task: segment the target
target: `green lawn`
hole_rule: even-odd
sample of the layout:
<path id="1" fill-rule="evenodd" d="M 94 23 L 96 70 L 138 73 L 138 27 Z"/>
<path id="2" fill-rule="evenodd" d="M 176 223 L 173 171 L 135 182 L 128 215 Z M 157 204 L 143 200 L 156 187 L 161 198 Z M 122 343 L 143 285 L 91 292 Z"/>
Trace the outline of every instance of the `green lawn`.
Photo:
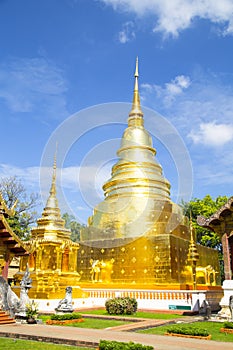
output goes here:
<path id="1" fill-rule="evenodd" d="M 129 324 L 131 322 L 126 322 L 118 320 L 110 320 L 98 319 L 90 318 L 86 318 L 85 317 L 84 322 L 74 323 L 63 325 L 65 326 L 69 326 L 83 328 L 103 329 L 105 328 L 117 326 L 125 324 Z M 50 316 L 45 316 L 43 315 L 39 318 L 45 323 L 47 319 L 50 319 Z M 51 326 L 48 327 L 52 327 L 52 324 Z"/>
<path id="2" fill-rule="evenodd" d="M 208 330 L 211 335 L 211 340 L 229 342 L 233 342 L 233 334 L 221 333 L 220 332 L 220 328 L 223 327 L 223 323 L 217 322 L 195 322 L 188 325 L 191 327 L 197 327 Z M 169 327 L 170 326 L 160 326 L 155 328 L 151 328 L 146 330 L 137 331 L 138 333 L 153 334 L 157 334 L 164 335 L 164 334 Z"/>
<path id="3" fill-rule="evenodd" d="M 100 319 L 86 318 L 85 317 L 84 322 L 69 324 L 65 325 L 68 326 L 70 326 L 82 328 L 87 328 L 100 329 L 104 329 L 110 327 L 119 326 L 124 324 L 128 324 L 131 322 L 127 322 L 115 320 L 106 320 Z"/>
<path id="4" fill-rule="evenodd" d="M 140 318 L 159 319 L 173 319 L 177 318 L 184 317 L 183 315 L 175 314 L 158 313 L 146 312 L 136 312 L 135 314 L 131 315 L 119 315 L 119 317 L 129 317 Z M 79 313 L 87 314 L 100 315 L 106 316 L 109 316 L 109 314 L 103 309 L 99 309 L 101 310 L 87 310 Z"/>
<path id="5" fill-rule="evenodd" d="M 15 350 L 60 350 L 84 350 L 86 349 L 91 350 L 91 348 L 86 348 L 74 346 L 69 346 L 57 344 L 52 344 L 41 342 L 25 340 L 13 339 L 4 338 L 0 338 L 0 349 Z"/>

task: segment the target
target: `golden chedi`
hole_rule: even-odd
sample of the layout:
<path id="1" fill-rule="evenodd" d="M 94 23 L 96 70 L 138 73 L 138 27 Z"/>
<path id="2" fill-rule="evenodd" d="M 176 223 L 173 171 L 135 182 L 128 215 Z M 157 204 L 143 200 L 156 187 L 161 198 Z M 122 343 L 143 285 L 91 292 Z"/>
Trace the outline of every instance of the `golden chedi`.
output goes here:
<path id="1" fill-rule="evenodd" d="M 78 285 L 80 279 L 80 275 L 77 271 L 77 257 L 79 248 L 79 244 L 70 240 L 71 231 L 64 227 L 65 222 L 61 217 L 61 215 L 56 194 L 56 157 L 54 161 L 52 182 L 49 196 L 41 217 L 37 221 L 37 226 L 31 230 L 31 239 L 26 243 L 27 249 L 30 253 L 29 257 L 22 257 L 20 264 L 20 272 L 15 275 L 17 287 L 13 288 L 16 292 L 19 284 L 26 269 L 28 262 L 30 274 L 32 281 L 32 287 L 29 292 L 29 298 L 44 299 L 60 298 L 64 296 L 64 292 L 67 286 L 74 286 L 72 295 L 75 297 L 80 297 L 81 291 Z"/>
<path id="2" fill-rule="evenodd" d="M 78 259 L 78 270 L 81 276 L 80 283 L 85 286 L 90 282 L 98 287 L 99 283 L 110 287 L 168 288 L 180 289 L 193 288 L 192 269 L 192 263 L 189 259 L 189 251 L 191 236 L 187 218 L 183 216 L 182 209 L 170 200 L 170 183 L 164 178 L 161 165 L 157 161 L 155 157 L 156 153 L 150 134 L 144 127 L 143 113 L 140 104 L 140 99 L 138 85 L 138 60 L 136 64 L 134 92 L 132 107 L 128 119 L 128 125 L 123 134 L 120 147 L 117 152 L 119 160 L 112 168 L 111 178 L 103 186 L 105 199 L 97 205 L 92 216 L 88 219 L 88 227 L 83 229 L 81 233 L 80 248 Z M 196 285 L 207 286 L 219 284 L 219 265 L 217 252 L 212 249 L 197 245 L 198 261 L 196 265 Z M 213 274 L 207 278 L 208 271 L 206 272 L 208 266 L 212 267 Z"/>

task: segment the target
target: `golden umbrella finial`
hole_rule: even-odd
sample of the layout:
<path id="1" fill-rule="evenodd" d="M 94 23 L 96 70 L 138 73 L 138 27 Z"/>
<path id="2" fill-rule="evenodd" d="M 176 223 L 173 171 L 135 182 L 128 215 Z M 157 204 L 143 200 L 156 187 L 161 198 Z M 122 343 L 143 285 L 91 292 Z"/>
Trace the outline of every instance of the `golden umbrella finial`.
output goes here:
<path id="1" fill-rule="evenodd" d="M 51 194 L 55 195 L 56 193 L 56 178 L 57 162 L 57 151 L 58 145 L 56 142 L 56 147 L 54 156 L 53 171 L 52 182 L 51 186 L 50 193 Z"/>
<path id="2" fill-rule="evenodd" d="M 134 76 L 135 76 L 134 90 L 133 99 L 132 108 L 129 114 L 129 117 L 138 116 L 142 117 L 143 115 L 143 113 L 141 109 L 140 103 L 140 99 L 138 85 L 138 79 L 139 75 L 138 70 L 138 57 L 136 57 L 136 63 L 135 72 Z"/>
<path id="3" fill-rule="evenodd" d="M 57 145 L 56 143 L 56 148 L 54 156 L 53 169 L 52 181 L 51 183 L 50 192 L 49 192 L 50 194 L 47 201 L 46 208 L 58 208 L 58 204 L 56 196 L 56 174 L 57 166 L 56 162 L 57 158 Z"/>

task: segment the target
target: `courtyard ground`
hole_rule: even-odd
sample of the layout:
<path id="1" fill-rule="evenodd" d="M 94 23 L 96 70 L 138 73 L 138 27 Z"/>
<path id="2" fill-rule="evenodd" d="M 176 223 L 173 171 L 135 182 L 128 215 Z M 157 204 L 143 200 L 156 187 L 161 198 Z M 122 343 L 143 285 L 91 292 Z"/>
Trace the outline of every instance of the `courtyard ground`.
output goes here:
<path id="1" fill-rule="evenodd" d="M 72 327 L 50 326 L 42 324 L 30 325 L 17 323 L 10 325 L 0 325 L 0 337 L 7 337 L 21 339 L 37 340 L 37 341 L 71 345 L 88 347 L 93 348 L 97 348 L 98 344 L 101 339 L 110 340 L 122 341 L 126 342 L 131 341 L 147 345 L 152 345 L 157 350 L 197 350 L 201 349 L 210 350 L 219 350 L 220 348 L 224 348 L 224 350 L 232 349 L 232 343 L 186 338 L 170 337 L 159 335 L 146 334 L 136 333 L 132 331 L 121 330 L 112 328 L 108 329 L 92 329 Z"/>

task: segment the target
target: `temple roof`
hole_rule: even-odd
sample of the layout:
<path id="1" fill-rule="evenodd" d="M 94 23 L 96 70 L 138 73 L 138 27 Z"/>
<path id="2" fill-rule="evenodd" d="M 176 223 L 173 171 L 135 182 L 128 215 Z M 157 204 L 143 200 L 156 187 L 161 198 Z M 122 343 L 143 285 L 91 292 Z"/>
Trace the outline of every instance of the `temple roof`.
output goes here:
<path id="1" fill-rule="evenodd" d="M 233 220 L 233 196 L 228 199 L 228 200 L 224 205 L 208 218 L 202 217 L 204 216 L 199 216 L 197 217 L 197 221 L 198 225 L 211 229 L 213 231 L 218 231 L 222 229 L 223 231 L 223 222 L 230 218 L 231 216 Z M 224 225 L 224 230 L 226 230 L 226 225 Z"/>
<path id="2" fill-rule="evenodd" d="M 13 216 L 14 214 L 14 205 L 12 208 L 8 208 L 6 204 L 4 199 L 3 198 L 1 191 L 0 194 L 0 214 L 3 214 L 4 212 L 5 216 Z"/>
<path id="3" fill-rule="evenodd" d="M 25 243 L 14 233 L 12 229 L 9 225 L 6 219 L 6 217 L 11 216 L 15 213 L 14 212 L 13 208 L 9 209 L 6 205 L 6 204 L 0 192 L 0 239 L 3 244 L 7 250 L 8 252 L 12 253 L 17 256 L 21 256 L 27 254 L 27 251 Z"/>

